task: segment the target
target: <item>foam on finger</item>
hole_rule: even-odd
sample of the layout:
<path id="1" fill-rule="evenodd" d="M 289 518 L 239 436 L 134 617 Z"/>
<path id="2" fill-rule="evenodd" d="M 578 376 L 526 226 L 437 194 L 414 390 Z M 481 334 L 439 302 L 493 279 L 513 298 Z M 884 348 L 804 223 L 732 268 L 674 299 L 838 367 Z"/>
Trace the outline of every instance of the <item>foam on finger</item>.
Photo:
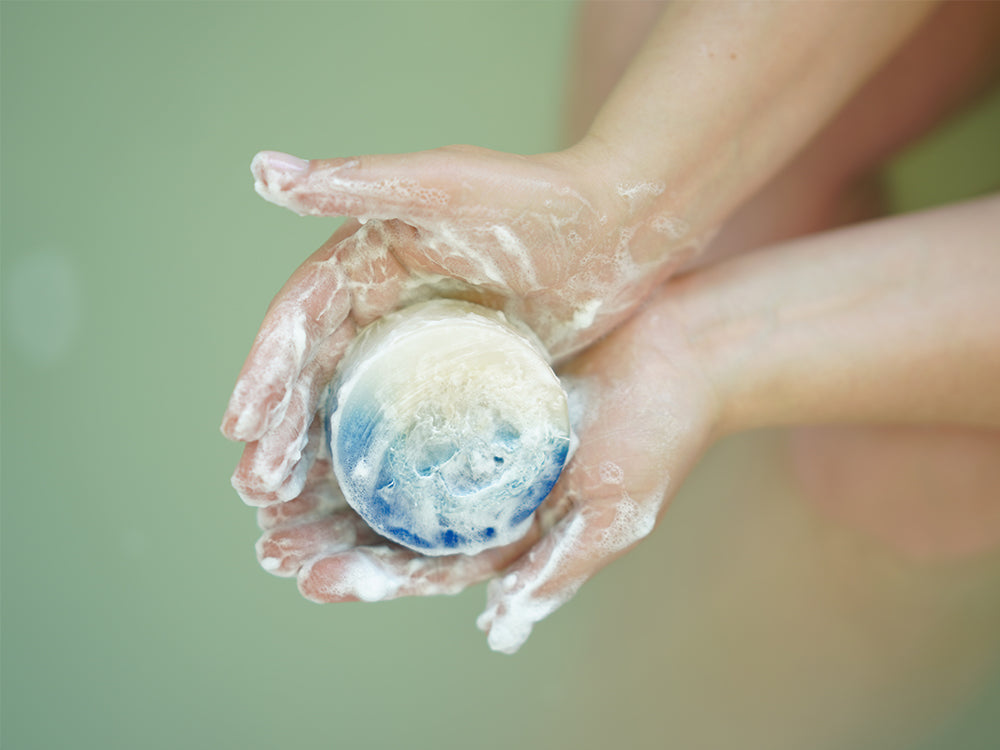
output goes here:
<path id="1" fill-rule="evenodd" d="M 586 580 L 586 576 L 564 578 L 568 561 L 587 550 L 581 547 L 581 541 L 588 527 L 585 515 L 580 512 L 573 512 L 557 525 L 537 548 L 502 578 L 492 581 L 488 589 L 488 606 L 477 620 L 477 627 L 487 633 L 488 644 L 492 650 L 513 655 L 527 640 L 535 624 L 547 617 L 569 600 Z"/>
<path id="2" fill-rule="evenodd" d="M 401 175 L 398 163 L 377 165 L 378 157 L 329 159 L 310 162 L 281 152 L 263 151 L 256 155 L 251 164 L 255 191 L 265 200 L 304 216 L 365 216 L 392 218 L 444 208 L 449 204 L 449 194 L 443 189 L 425 184 L 416 178 Z"/>
<path id="3" fill-rule="evenodd" d="M 305 562 L 318 556 L 327 556 L 350 549 L 359 544 L 366 544 L 376 540 L 375 534 L 351 510 L 343 510 L 326 516 L 277 529 L 263 534 L 256 543 L 256 550 L 259 563 L 265 570 L 279 577 L 295 576 Z"/>
<path id="4" fill-rule="evenodd" d="M 232 394 L 222 424 L 223 433 L 232 439 L 249 442 L 260 439 L 267 431 L 283 420 L 292 396 L 292 390 L 304 367 L 330 349 L 343 346 L 352 331 L 342 331 L 350 306 L 350 297 L 342 271 L 330 257 L 336 247 L 325 247 L 299 268 L 275 299 L 262 325 Z"/>

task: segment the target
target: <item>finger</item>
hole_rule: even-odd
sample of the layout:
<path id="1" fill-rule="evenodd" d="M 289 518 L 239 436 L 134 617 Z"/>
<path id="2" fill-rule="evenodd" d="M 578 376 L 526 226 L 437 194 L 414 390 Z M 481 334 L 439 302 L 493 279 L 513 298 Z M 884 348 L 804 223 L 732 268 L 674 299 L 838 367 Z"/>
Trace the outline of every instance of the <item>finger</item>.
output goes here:
<path id="1" fill-rule="evenodd" d="M 301 456 L 291 469 L 288 476 L 275 492 L 275 501 L 280 502 L 287 502 L 300 495 L 303 491 L 317 457 L 327 451 L 326 446 L 324 420 L 323 412 L 316 413 L 308 429 L 306 436 L 306 443 Z M 316 412 L 315 405 L 310 411 Z"/>
<path id="2" fill-rule="evenodd" d="M 380 537 L 350 509 L 342 509 L 317 519 L 283 527 L 264 534 L 256 543 L 256 552 L 261 566 L 270 573 L 282 577 L 295 576 L 305 562 L 321 556 L 327 557 L 360 545 L 376 543 Z"/>
<path id="3" fill-rule="evenodd" d="M 358 326 L 364 326 L 399 306 L 400 298 L 420 284 L 397 259 L 394 250 L 404 245 L 414 244 L 417 230 L 402 222 L 394 220 L 386 221 L 374 220 L 368 222 L 339 247 L 335 257 L 338 265 L 346 275 L 351 295 L 351 316 Z"/>
<path id="4" fill-rule="evenodd" d="M 299 589 L 306 598 L 318 602 L 379 601 L 408 596 L 424 596 L 454 594 L 496 575 L 518 557 L 538 539 L 538 529 L 534 527 L 523 539 L 510 545 L 485 551 L 473 556 L 461 555 L 429 557 L 390 543 L 347 550 L 337 554 L 317 557 L 299 571 Z"/>
<path id="5" fill-rule="evenodd" d="M 361 547 L 326 556 L 320 555 L 301 568 L 299 574 L 299 589 L 305 597 L 318 602 L 374 601 L 410 596 L 453 594 L 497 575 L 532 548 L 565 514 L 571 507 L 563 495 L 549 497 L 535 513 L 531 525 L 522 538 L 508 545 L 488 550 L 473 556 L 460 555 L 429 557 L 388 542 L 378 546 Z"/>
<path id="6" fill-rule="evenodd" d="M 308 521 L 315 520 L 347 507 L 347 503 L 333 475 L 329 459 L 320 457 L 313 465 L 308 472 L 304 490 L 297 497 L 285 502 L 276 502 L 259 508 L 257 512 L 257 522 L 260 529 L 266 532 Z"/>
<path id="7" fill-rule="evenodd" d="M 259 467 L 270 473 L 281 459 L 275 457 L 269 462 L 266 458 L 269 448 L 265 443 L 269 437 L 285 437 L 282 431 L 271 432 L 260 441 L 247 444 L 231 480 L 232 485 L 244 501 L 249 505 L 260 508 L 289 502 L 302 494 L 310 480 L 317 457 L 328 453 L 322 415 L 317 413 L 306 435 L 300 455 L 276 488 L 270 490 L 267 483 L 275 481 L 259 474 Z M 288 432 L 295 436 L 296 444 L 283 449 L 290 452 L 301 440 L 301 432 Z"/>
<path id="8" fill-rule="evenodd" d="M 431 296 L 445 295 L 496 308 L 503 306 L 504 297 L 485 289 L 503 277 L 500 270 L 485 273 L 483 257 L 470 257 L 456 245 L 450 247 L 409 224 L 399 220 L 370 220 L 338 248 L 336 261 L 346 274 L 351 292 L 351 317 L 361 327 L 397 308 L 426 299 L 431 289 Z"/>
<path id="9" fill-rule="evenodd" d="M 317 413 L 344 350 L 354 334 L 354 322 L 346 321 L 335 334 L 318 344 L 315 358 L 309 363 L 289 390 L 288 405 L 281 421 L 255 442 L 248 444 L 234 473 L 232 483 L 245 502 L 252 505 L 259 505 L 290 500 L 300 493 L 304 486 L 307 473 L 318 451 L 323 450 L 324 432 Z M 307 427 L 313 422 L 311 440 Z"/>
<path id="10" fill-rule="evenodd" d="M 575 502 L 571 511 L 534 547 L 511 566 L 500 579 L 491 581 L 487 594 L 487 607 L 477 620 L 477 626 L 487 634 L 490 649 L 508 654 L 516 652 L 528 638 L 535 623 L 551 614 L 570 599 L 584 583 L 606 565 L 623 554 L 651 532 L 656 522 L 659 504 L 654 502 L 639 503 L 630 498 L 622 485 L 620 470 L 606 466 L 602 483 L 621 489 L 589 502 Z"/>
<path id="11" fill-rule="evenodd" d="M 394 546 L 384 545 L 358 548 L 319 558 L 299 571 L 299 588 L 304 597 L 316 602 L 380 601 L 406 596 L 455 594 L 495 573 L 494 569 L 473 557 L 456 556 L 445 558 L 424 557 L 412 551 Z"/>
<path id="12" fill-rule="evenodd" d="M 290 389 L 288 403 L 283 419 L 257 441 L 248 443 L 233 475 L 232 484 L 246 503 L 256 506 L 293 499 L 303 489 L 308 471 L 324 440 L 322 425 L 317 418 L 317 411 L 321 397 L 326 391 L 336 365 L 353 331 L 353 325 L 349 321 L 332 337 L 321 343 L 316 357 L 306 368 Z M 313 423 L 311 441 L 308 426 Z"/>
<path id="13" fill-rule="evenodd" d="M 449 206 L 456 176 L 461 170 L 456 162 L 462 158 L 453 150 L 435 150 L 403 155 L 382 155 L 307 161 L 280 152 L 264 151 L 257 154 L 250 165 L 257 193 L 266 200 L 302 215 L 339 216 L 390 219 L 415 219 L 441 215 Z"/>
<path id="14" fill-rule="evenodd" d="M 273 425 L 283 418 L 291 397 L 292 387 L 303 367 L 314 357 L 317 345 L 329 338 L 343 323 L 350 309 L 350 295 L 343 272 L 331 259 L 339 243 L 359 227 L 356 222 L 349 222 L 340 228 L 325 245 L 299 267 L 272 302 L 238 379 L 222 422 L 221 431 L 230 439 L 250 442 L 258 439 Z"/>

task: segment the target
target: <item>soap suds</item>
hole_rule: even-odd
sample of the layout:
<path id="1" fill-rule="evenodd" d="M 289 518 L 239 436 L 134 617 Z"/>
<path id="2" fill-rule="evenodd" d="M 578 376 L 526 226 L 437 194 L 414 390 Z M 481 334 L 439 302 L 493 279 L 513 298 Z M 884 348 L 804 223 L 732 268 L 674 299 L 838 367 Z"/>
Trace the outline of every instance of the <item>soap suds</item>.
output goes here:
<path id="1" fill-rule="evenodd" d="M 267 151 L 255 156 L 250 168 L 255 178 L 254 190 L 266 200 L 302 215 L 359 215 L 392 218 L 384 215 L 386 202 L 396 201 L 402 206 L 420 205 L 426 207 L 442 208 L 448 205 L 449 197 L 446 191 L 425 186 L 415 180 L 394 176 L 371 180 L 352 179 L 349 175 L 363 168 L 360 159 L 348 159 L 337 165 L 327 165 L 309 170 L 306 174 L 296 170 L 288 170 L 281 161 L 274 160 Z"/>
<path id="2" fill-rule="evenodd" d="M 654 231 L 667 237 L 673 240 L 679 240 L 687 236 L 690 231 L 690 227 L 688 223 L 678 217 L 667 214 L 660 214 L 653 217 L 651 222 L 651 226 Z"/>
<path id="3" fill-rule="evenodd" d="M 550 615 L 572 597 L 583 583 L 583 579 L 566 582 L 554 593 L 540 595 L 539 591 L 553 580 L 564 565 L 575 553 L 587 525 L 583 513 L 574 513 L 551 531 L 544 544 L 549 547 L 544 562 L 538 570 L 530 575 L 519 575 L 513 586 L 505 586 L 503 581 L 492 581 L 488 588 L 488 608 L 477 618 L 477 626 L 488 633 L 488 644 L 492 650 L 512 655 L 526 642 L 535 624 Z M 528 556 L 526 567 L 530 568 L 540 553 L 536 547 Z"/>
<path id="4" fill-rule="evenodd" d="M 333 476 L 329 457 L 322 455 L 323 451 L 307 472 L 306 485 L 301 493 L 293 499 L 285 502 L 268 504 L 259 508 L 257 512 L 257 522 L 259 527 L 266 532 L 321 519 L 348 506 Z M 317 441 L 321 447 L 325 441 L 321 439 Z"/>
<path id="5" fill-rule="evenodd" d="M 259 538 L 256 544 L 257 557 L 262 567 L 273 574 L 284 577 L 295 576 L 308 561 L 337 554 L 352 549 L 360 544 L 367 544 L 376 541 L 376 535 L 351 510 L 346 509 L 317 518 L 303 519 L 268 531 Z"/>
<path id="6" fill-rule="evenodd" d="M 578 330 L 585 330 L 593 325 L 596 316 L 602 305 L 602 300 L 598 299 L 594 299 L 584 303 L 574 312 L 572 322 L 572 327 Z"/>
<path id="7" fill-rule="evenodd" d="M 657 181 L 649 181 L 630 184 L 620 183 L 616 185 L 616 193 L 628 203 L 630 212 L 635 213 L 642 203 L 651 201 L 665 192 L 666 186 L 663 182 Z"/>
<path id="8" fill-rule="evenodd" d="M 273 305 L 259 331 L 243 372 L 234 389 L 223 425 L 223 431 L 232 438 L 249 442 L 259 440 L 266 432 L 280 426 L 286 414 L 294 385 L 308 362 L 328 360 L 332 354 L 338 356 L 347 339 L 338 332 L 349 310 L 350 301 L 342 271 L 325 260 L 312 262 L 299 271 L 292 291 Z"/>
<path id="9" fill-rule="evenodd" d="M 303 591 L 307 597 L 318 601 L 356 599 L 361 601 L 372 602 L 386 600 L 394 597 L 404 583 L 401 577 L 389 574 L 377 561 L 377 552 L 373 550 L 356 550 L 349 554 L 342 555 L 334 560 L 338 568 L 336 575 L 328 577 L 326 585 L 321 584 L 317 592 Z M 313 572 L 314 566 L 331 566 L 331 557 L 321 557 L 302 568 L 299 574 L 300 582 L 311 581 L 315 583 L 317 577 Z"/>
<path id="10" fill-rule="evenodd" d="M 611 461 L 604 461 L 599 466 L 599 474 L 602 482 L 606 484 L 621 485 L 624 480 L 624 473 L 620 466 Z"/>
<path id="11" fill-rule="evenodd" d="M 624 491 L 621 499 L 614 505 L 614 518 L 611 524 L 602 531 L 598 546 L 607 555 L 612 555 L 628 549 L 649 535 L 655 527 L 660 504 L 641 505 L 630 498 Z"/>
<path id="12" fill-rule="evenodd" d="M 307 598 L 319 602 L 360 600 L 370 602 L 387 600 L 403 596 L 429 596 L 454 595 L 489 576 L 493 569 L 492 552 L 471 556 L 460 555 L 446 558 L 426 557 L 403 548 L 384 547 L 362 547 L 327 556 L 320 555 L 304 564 L 298 574 L 299 588 Z"/>

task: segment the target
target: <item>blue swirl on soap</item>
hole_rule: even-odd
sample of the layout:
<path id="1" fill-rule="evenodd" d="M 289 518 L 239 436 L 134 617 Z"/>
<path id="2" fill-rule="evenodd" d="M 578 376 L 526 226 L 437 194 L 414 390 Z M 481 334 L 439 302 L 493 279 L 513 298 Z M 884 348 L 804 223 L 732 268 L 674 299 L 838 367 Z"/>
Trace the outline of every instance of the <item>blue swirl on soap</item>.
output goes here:
<path id="1" fill-rule="evenodd" d="M 519 430 L 501 418 L 485 420 L 490 429 L 473 433 L 444 429 L 436 431 L 425 424 L 397 425 L 398 419 L 386 413 L 372 390 L 365 388 L 355 391 L 347 404 L 341 404 L 335 445 L 331 445 L 346 482 L 351 483 L 345 490 L 356 510 L 380 534 L 411 548 L 430 553 L 476 551 L 489 546 L 494 537 L 511 538 L 526 522 L 556 482 L 568 457 L 569 437 L 553 429 L 541 440 L 533 435 L 532 448 L 527 450 Z"/>
<path id="2" fill-rule="evenodd" d="M 431 300 L 383 317 L 360 332 L 341 362 L 326 412 L 328 440 L 335 474 L 347 501 L 371 527 L 389 539 L 426 554 L 472 553 L 515 541 L 529 528 L 531 515 L 554 486 L 568 457 L 571 435 L 566 395 L 535 335 L 511 323 L 502 313 L 455 300 Z"/>

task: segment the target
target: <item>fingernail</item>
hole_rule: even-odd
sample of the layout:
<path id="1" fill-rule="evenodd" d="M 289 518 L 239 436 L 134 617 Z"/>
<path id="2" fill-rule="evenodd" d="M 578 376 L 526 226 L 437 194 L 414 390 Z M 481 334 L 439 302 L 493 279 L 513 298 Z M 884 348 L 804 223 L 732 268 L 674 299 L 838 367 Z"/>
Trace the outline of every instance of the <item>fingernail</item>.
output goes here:
<path id="1" fill-rule="evenodd" d="M 259 158 L 268 168 L 295 175 L 302 174 L 308 171 L 309 167 L 309 161 L 281 152 L 269 151 L 260 152 L 255 158 L 256 162 Z"/>

